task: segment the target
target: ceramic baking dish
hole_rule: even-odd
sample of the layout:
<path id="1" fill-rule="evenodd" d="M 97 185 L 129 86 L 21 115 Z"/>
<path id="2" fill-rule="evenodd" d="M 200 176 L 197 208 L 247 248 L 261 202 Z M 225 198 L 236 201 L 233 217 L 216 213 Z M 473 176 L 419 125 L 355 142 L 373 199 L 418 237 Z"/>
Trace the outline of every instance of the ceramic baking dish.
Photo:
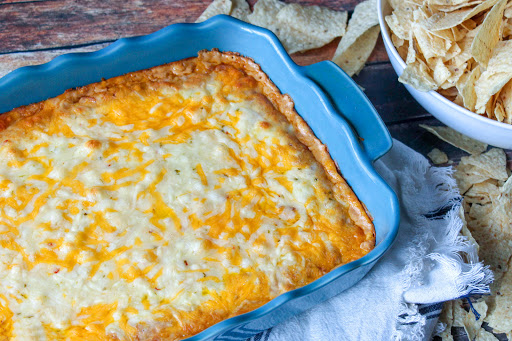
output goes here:
<path id="1" fill-rule="evenodd" d="M 0 113 L 8 111 L 15 107 L 40 101 L 59 95 L 67 89 L 99 81 L 103 78 L 108 78 L 197 55 L 199 50 L 217 48 L 223 51 L 234 51 L 254 59 L 283 93 L 290 94 L 295 103 L 296 110 L 306 121 L 320 140 L 326 145 L 344 177 L 367 208 L 373 218 L 376 232 L 376 248 L 360 259 L 337 268 L 306 286 L 283 294 L 254 311 L 222 321 L 187 340 L 230 340 L 245 339 L 271 327 L 345 290 L 358 282 L 390 247 L 397 233 L 399 221 L 398 203 L 395 194 L 373 169 L 372 162 L 388 151 L 392 144 L 390 136 L 380 117 L 357 85 L 336 65 L 328 61 L 302 67 L 295 64 L 287 54 L 277 38 L 269 31 L 226 16 L 217 16 L 200 24 L 175 24 L 147 36 L 122 39 L 99 51 L 90 53 L 78 53 L 63 55 L 46 64 L 20 68 L 0 79 Z"/>

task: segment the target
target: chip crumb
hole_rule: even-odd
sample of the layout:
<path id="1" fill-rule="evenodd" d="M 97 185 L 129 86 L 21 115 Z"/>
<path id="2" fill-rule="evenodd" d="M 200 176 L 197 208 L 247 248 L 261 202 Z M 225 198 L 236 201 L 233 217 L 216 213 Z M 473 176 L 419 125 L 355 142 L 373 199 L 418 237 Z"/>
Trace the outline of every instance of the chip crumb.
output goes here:
<path id="1" fill-rule="evenodd" d="M 448 162 L 448 156 L 442 151 L 436 148 L 435 148 L 431 150 L 427 155 L 431 160 L 434 164 L 438 165 L 439 164 L 443 164 Z"/>

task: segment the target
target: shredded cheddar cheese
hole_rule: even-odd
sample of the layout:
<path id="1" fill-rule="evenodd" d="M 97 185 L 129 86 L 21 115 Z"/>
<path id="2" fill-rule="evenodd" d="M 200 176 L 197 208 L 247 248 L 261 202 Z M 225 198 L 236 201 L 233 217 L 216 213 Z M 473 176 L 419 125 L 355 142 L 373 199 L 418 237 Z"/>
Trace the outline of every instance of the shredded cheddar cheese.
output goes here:
<path id="1" fill-rule="evenodd" d="M 274 90 L 244 58 L 215 52 L 204 52 L 198 57 L 112 79 L 71 91 L 54 99 L 0 115 L 0 323 L 0 340 L 89 340 L 178 339 L 190 336 L 221 320 L 257 308 L 283 292 L 307 284 L 337 266 L 361 257 L 371 249 L 373 242 L 371 223 L 353 193 L 343 198 L 344 182 L 334 183 L 326 168 L 296 134 L 297 127 L 282 114 Z"/>

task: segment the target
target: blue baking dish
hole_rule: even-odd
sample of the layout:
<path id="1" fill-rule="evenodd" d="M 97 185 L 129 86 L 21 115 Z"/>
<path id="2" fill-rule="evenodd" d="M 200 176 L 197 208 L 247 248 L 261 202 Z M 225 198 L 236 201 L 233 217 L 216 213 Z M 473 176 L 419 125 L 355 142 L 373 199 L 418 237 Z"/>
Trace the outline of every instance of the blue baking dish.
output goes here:
<path id="1" fill-rule="evenodd" d="M 273 33 L 265 29 L 245 23 L 227 16 L 220 15 L 198 24 L 175 24 L 147 36 L 121 39 L 100 51 L 89 53 L 76 53 L 60 56 L 46 64 L 20 68 L 0 79 L 0 113 L 61 94 L 67 89 L 88 84 L 119 75 L 194 56 L 201 50 L 217 48 L 223 51 L 234 51 L 254 59 L 283 93 L 288 93 L 294 101 L 296 110 L 306 121 L 320 140 L 326 145 L 344 177 L 367 208 L 373 219 L 376 231 L 376 248 L 362 258 L 339 267 L 306 286 L 283 294 L 254 311 L 225 320 L 188 339 L 189 341 L 210 340 L 230 340 L 245 339 L 271 327 L 345 290 L 358 282 L 391 246 L 397 234 L 399 222 L 399 211 L 397 198 L 391 189 L 374 170 L 372 163 L 391 148 L 392 142 L 386 127 L 369 101 L 352 79 L 333 63 L 326 61 L 307 66 L 298 66 L 291 59 Z"/>

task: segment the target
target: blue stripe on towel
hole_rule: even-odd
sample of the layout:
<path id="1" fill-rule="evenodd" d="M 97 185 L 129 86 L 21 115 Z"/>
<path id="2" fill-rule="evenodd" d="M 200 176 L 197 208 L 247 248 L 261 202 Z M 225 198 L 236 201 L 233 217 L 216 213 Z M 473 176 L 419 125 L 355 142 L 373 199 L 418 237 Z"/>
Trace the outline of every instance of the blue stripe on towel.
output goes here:
<path id="1" fill-rule="evenodd" d="M 249 339 L 246 340 L 249 341 L 268 341 L 272 328 L 269 328 L 269 329 L 262 332 L 256 335 Z"/>
<path id="2" fill-rule="evenodd" d="M 419 305 L 418 308 L 418 312 L 426 318 L 427 320 L 434 319 L 439 317 L 443 307 L 443 302 L 438 303 Z M 413 325 L 417 323 L 418 322 L 402 322 L 401 325 Z M 408 316 L 407 314 L 402 314 L 398 317 L 405 320 Z"/>
<path id="3" fill-rule="evenodd" d="M 441 302 L 439 303 L 438 303 L 427 305 L 422 305 L 419 309 L 419 313 L 423 315 L 427 315 L 429 313 L 442 310 L 443 306 L 443 303 Z"/>

